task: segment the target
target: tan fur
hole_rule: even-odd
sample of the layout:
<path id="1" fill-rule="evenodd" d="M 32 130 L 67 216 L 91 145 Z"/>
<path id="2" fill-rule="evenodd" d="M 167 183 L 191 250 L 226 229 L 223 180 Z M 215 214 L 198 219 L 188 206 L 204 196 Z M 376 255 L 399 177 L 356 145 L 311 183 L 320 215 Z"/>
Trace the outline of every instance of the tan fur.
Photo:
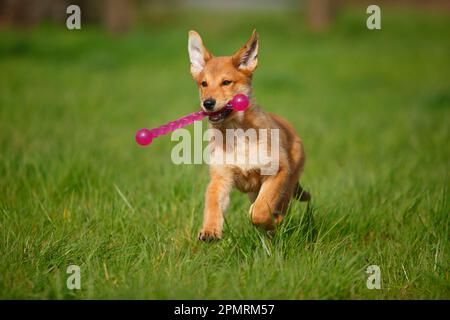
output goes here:
<path id="1" fill-rule="evenodd" d="M 250 107 L 243 112 L 233 112 L 220 123 L 209 123 L 210 128 L 221 130 L 225 138 L 225 129 L 269 129 L 279 129 L 279 159 L 279 169 L 275 175 L 262 175 L 260 165 L 216 164 L 210 164 L 210 182 L 206 190 L 204 218 L 203 226 L 198 237 L 202 240 L 209 240 L 221 238 L 225 211 L 229 203 L 229 192 L 234 188 L 248 194 L 249 198 L 252 203 L 250 210 L 252 224 L 271 230 L 281 221 L 290 201 L 294 197 L 303 200 L 309 200 L 309 195 L 302 190 L 298 182 L 304 166 L 305 158 L 302 142 L 291 125 L 284 119 L 279 116 L 265 112 L 252 100 Z M 243 93 L 251 96 L 252 92 L 251 87 L 252 75 L 257 65 L 258 43 L 258 34 L 254 31 L 247 43 L 234 55 L 226 57 L 215 57 L 205 48 L 199 34 L 191 30 L 189 37 L 192 76 L 199 86 L 199 91 L 201 102 L 212 97 L 217 101 L 214 111 L 221 110 L 236 93 Z M 213 138 L 211 142 L 213 151 L 220 147 L 224 152 L 227 141 L 222 144 L 215 143 Z M 224 80 L 232 81 L 230 85 L 223 85 Z M 208 86 L 203 86 L 201 82 L 206 82 Z M 269 138 L 269 147 L 271 142 Z"/>

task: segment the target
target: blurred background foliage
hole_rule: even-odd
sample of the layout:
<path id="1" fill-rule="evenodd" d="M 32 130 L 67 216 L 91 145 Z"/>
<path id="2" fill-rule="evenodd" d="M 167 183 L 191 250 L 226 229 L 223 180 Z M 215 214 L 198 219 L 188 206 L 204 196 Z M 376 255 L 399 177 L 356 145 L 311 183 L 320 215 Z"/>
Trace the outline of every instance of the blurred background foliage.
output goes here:
<path id="1" fill-rule="evenodd" d="M 384 6 L 404 8 L 414 7 L 421 10 L 443 11 L 450 14 L 450 3 L 445 0 L 380 0 L 375 2 L 367 0 L 235 0 L 102 0 L 91 1 L 84 0 L 0 0 L 0 26 L 28 27 L 37 25 L 43 21 L 50 20 L 61 24 L 67 18 L 65 10 L 70 4 L 75 4 L 83 8 L 83 24 L 99 24 L 112 33 L 120 33 L 128 31 L 135 25 L 146 24 L 158 26 L 170 23 L 177 12 L 194 9 L 217 11 L 232 11 L 236 12 L 255 11 L 263 12 L 290 11 L 299 15 L 303 14 L 310 28 L 316 31 L 325 31 L 329 29 L 337 14 L 348 7 L 366 7 L 370 4 L 376 4 Z M 213 13 L 210 18 L 213 22 Z"/>
<path id="2" fill-rule="evenodd" d="M 200 1 L 192 0 L 180 1 L 28 1 L 0 0 L 0 258 L 0 297 L 5 298 L 349 298 L 450 298 L 449 237 L 450 81 L 450 34 L 449 1 L 376 1 L 382 7 L 382 30 L 369 31 L 366 27 L 368 1 Z M 265 109 L 289 119 L 303 139 L 307 157 L 302 183 L 314 195 L 310 207 L 294 202 L 290 217 L 271 241 L 252 226 L 247 217 L 249 202 L 245 195 L 233 193 L 222 242 L 206 246 L 195 240 L 202 221 L 203 195 L 208 179 L 206 165 L 174 165 L 169 158 L 174 142 L 167 136 L 159 138 L 148 148 L 139 148 L 132 138 L 139 127 L 154 127 L 198 109 L 198 93 L 189 73 L 187 31 L 194 28 L 202 35 L 206 45 L 215 55 L 231 54 L 244 44 L 254 27 L 260 34 L 259 65 L 254 77 L 255 98 Z M 70 291 L 64 286 L 65 268 L 72 263 L 82 267 L 82 291 Z M 382 290 L 367 290 L 365 268 L 372 263 L 382 267 Z M 66 30 L 67 4 L 80 4 L 82 30 Z"/>

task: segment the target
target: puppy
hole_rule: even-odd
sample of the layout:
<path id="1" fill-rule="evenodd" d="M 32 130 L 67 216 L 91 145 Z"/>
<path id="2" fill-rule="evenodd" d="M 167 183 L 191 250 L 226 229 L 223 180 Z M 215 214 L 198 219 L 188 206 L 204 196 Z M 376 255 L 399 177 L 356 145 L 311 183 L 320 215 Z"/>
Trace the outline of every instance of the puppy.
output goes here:
<path id="1" fill-rule="evenodd" d="M 252 98 L 252 76 L 258 64 L 258 52 L 259 44 L 258 35 L 255 30 L 245 45 L 232 56 L 215 57 L 205 47 L 199 34 L 194 31 L 189 31 L 188 48 L 191 66 L 190 70 L 193 78 L 198 85 L 201 105 L 204 111 L 210 113 L 208 121 L 212 134 L 208 147 L 213 159 L 216 154 L 231 155 L 231 159 L 238 158 L 245 161 L 211 161 L 209 165 L 210 171 L 210 182 L 206 190 L 203 226 L 199 234 L 199 240 L 208 241 L 222 238 L 224 215 L 229 203 L 229 195 L 232 188 L 236 188 L 242 192 L 247 193 L 252 203 L 250 210 L 250 217 L 253 224 L 267 230 L 272 230 L 282 220 L 291 199 L 296 198 L 302 201 L 309 201 L 310 195 L 301 189 L 299 181 L 305 162 L 305 156 L 302 143 L 291 124 L 281 117 L 264 111 L 252 101 L 245 111 L 234 111 L 226 107 L 236 94 L 242 93 Z M 265 162 L 251 162 L 249 158 L 257 154 L 258 150 L 271 151 Z M 245 131 L 256 130 L 256 140 L 248 141 Z M 262 171 L 269 168 L 276 168 L 268 174 Z M 230 131 L 239 132 L 241 134 L 229 136 Z M 245 137 L 239 143 L 235 136 Z M 262 131 L 266 133 L 264 140 Z"/>

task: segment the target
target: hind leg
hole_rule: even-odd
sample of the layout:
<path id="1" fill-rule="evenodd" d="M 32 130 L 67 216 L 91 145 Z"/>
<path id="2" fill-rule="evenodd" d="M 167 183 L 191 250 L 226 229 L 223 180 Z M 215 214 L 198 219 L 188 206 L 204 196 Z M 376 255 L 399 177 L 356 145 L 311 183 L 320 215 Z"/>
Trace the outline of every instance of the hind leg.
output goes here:
<path id="1" fill-rule="evenodd" d="M 291 161 L 293 169 L 293 173 L 291 177 L 290 183 L 292 187 L 292 196 L 300 201 L 309 201 L 311 197 L 309 193 L 302 188 L 299 182 L 300 177 L 303 171 L 305 160 L 305 156 L 302 143 L 298 138 L 298 143 L 295 143 L 290 153 Z"/>
<path id="2" fill-rule="evenodd" d="M 300 176 L 303 171 L 304 161 L 305 159 L 302 145 L 299 143 L 292 148 L 290 155 L 290 168 L 291 168 L 287 183 L 286 184 L 286 190 L 283 195 L 280 199 L 278 204 L 277 209 L 274 213 L 275 219 L 277 223 L 281 222 L 283 219 L 289 206 L 291 199 L 298 199 L 301 201 L 308 201 L 310 198 L 310 194 L 302 189 L 299 183 Z"/>

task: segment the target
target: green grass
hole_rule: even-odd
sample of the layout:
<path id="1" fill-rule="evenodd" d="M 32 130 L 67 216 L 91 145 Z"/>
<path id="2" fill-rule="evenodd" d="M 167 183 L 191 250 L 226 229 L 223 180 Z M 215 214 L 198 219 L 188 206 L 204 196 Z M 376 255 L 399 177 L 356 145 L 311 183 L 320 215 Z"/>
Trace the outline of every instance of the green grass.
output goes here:
<path id="1" fill-rule="evenodd" d="M 0 35 L 0 293 L 1 299 L 172 298 L 401 299 L 450 298 L 449 263 L 449 196 L 450 84 L 450 22 L 447 16 L 384 10 L 382 31 L 368 31 L 365 27 L 365 12 L 342 14 L 329 34 L 317 36 L 309 33 L 298 16 L 278 14 L 219 15 L 214 21 L 203 19 L 201 13 L 169 18 L 162 26 L 142 27 L 127 36 L 113 38 L 90 26 L 77 33 L 46 25 L 29 32 L 2 31 Z M 188 72 L 187 30 L 195 28 L 201 33 L 207 46 L 216 54 L 230 54 L 244 43 L 255 25 L 261 34 L 260 63 L 254 81 L 256 100 L 267 109 L 290 119 L 304 141 L 308 158 L 302 183 L 314 196 L 309 206 L 294 202 L 288 216 L 273 240 L 252 226 L 246 213 L 250 204 L 244 194 L 233 193 L 222 241 L 208 245 L 195 240 L 202 221 L 203 195 L 208 179 L 206 165 L 175 166 L 169 159 L 173 143 L 168 136 L 160 138 L 149 148 L 138 148 L 132 139 L 137 128 L 157 126 L 194 110 L 198 104 L 197 92 Z M 381 266 L 382 290 L 367 290 L 365 269 L 372 264 Z M 81 266 L 81 291 L 66 289 L 66 267 L 72 263 Z"/>

